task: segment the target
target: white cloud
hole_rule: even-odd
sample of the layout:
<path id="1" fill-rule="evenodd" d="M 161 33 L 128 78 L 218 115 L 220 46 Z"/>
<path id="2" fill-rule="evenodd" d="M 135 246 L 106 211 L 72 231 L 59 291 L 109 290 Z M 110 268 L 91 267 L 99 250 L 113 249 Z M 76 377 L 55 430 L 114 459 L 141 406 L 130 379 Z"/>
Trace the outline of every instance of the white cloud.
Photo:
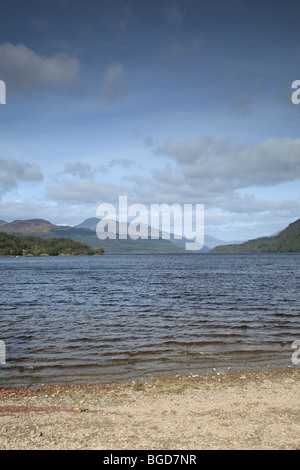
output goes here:
<path id="1" fill-rule="evenodd" d="M 54 87 L 76 83 L 78 79 L 79 69 L 79 64 L 77 60 L 64 53 L 58 53 L 52 56 L 48 57 L 38 54 L 22 44 L 14 45 L 10 43 L 2 43 L 0 46 L 0 70 L 1 76 L 6 82 L 7 86 L 10 91 L 17 91 L 34 90 L 38 88 L 49 87 Z"/>
<path id="2" fill-rule="evenodd" d="M 90 167 L 72 163 L 68 173 L 86 178 L 85 180 L 64 182 L 47 188 L 47 198 L 54 201 L 67 201 L 71 204 L 109 202 L 121 195 L 127 194 L 132 203 L 142 203 L 146 204 L 157 203 L 203 203 L 209 209 L 216 208 L 236 214 L 254 214 L 275 212 L 285 217 L 291 217 L 300 212 L 300 203 L 292 197 L 275 198 L 269 197 L 268 188 L 277 187 L 280 183 L 294 181 L 300 178 L 300 139 L 294 140 L 287 138 L 266 140 L 256 145 L 237 145 L 228 140 L 216 141 L 211 137 L 203 138 L 180 143 L 174 139 L 158 147 L 152 146 L 156 155 L 167 156 L 170 161 L 159 169 L 155 168 L 149 176 L 138 172 L 134 174 L 124 174 L 119 177 L 122 184 L 101 183 L 95 178 L 89 178 Z M 132 163 L 130 159 L 116 159 L 111 161 L 110 167 L 119 164 L 129 168 Z M 262 189 L 259 197 L 255 196 L 255 190 L 259 185 Z"/>
<path id="3" fill-rule="evenodd" d="M 14 158 L 7 159 L 0 159 L 0 196 L 18 187 L 18 181 L 33 182 L 39 182 L 43 180 L 43 176 L 37 164 L 32 164 L 21 162 Z"/>
<path id="4" fill-rule="evenodd" d="M 156 167 L 148 176 L 138 171 L 134 174 L 124 174 L 114 178 L 114 182 L 102 182 L 97 179 L 99 174 L 91 176 L 92 167 L 82 162 L 74 162 L 66 165 L 65 170 L 74 177 L 73 181 L 62 181 L 46 188 L 46 201 L 72 207 L 87 207 L 87 210 L 95 209 L 100 203 L 117 203 L 120 195 L 127 195 L 129 204 L 139 203 L 146 204 L 201 203 L 205 205 L 206 214 L 210 214 L 211 222 L 216 211 L 221 214 L 216 225 L 225 219 L 239 226 L 238 230 L 242 233 L 241 224 L 254 227 L 254 220 L 259 221 L 261 233 L 269 233 L 268 227 L 284 226 L 300 215 L 300 202 L 294 195 L 288 196 L 288 191 L 280 198 L 280 188 L 274 198 L 274 193 L 281 183 L 292 182 L 300 178 L 300 139 L 293 140 L 289 138 L 271 139 L 261 142 L 256 145 L 236 145 L 229 140 L 215 141 L 211 136 L 184 142 L 179 142 L 173 139 L 160 146 L 151 141 L 150 151 L 162 157 L 160 169 Z M 107 169 L 119 164 L 129 168 L 132 163 L 131 159 L 119 158 L 107 163 Z M 256 190 L 259 185 L 261 189 L 256 194 Z M 82 179 L 75 181 L 77 175 Z M 264 220 L 267 224 L 264 229 Z"/>
<path id="5" fill-rule="evenodd" d="M 47 187 L 46 192 L 46 200 L 73 205 L 95 204 L 96 206 L 102 203 L 109 203 L 118 201 L 119 195 L 125 195 L 128 191 L 128 187 L 121 185 L 109 183 L 103 183 L 98 181 L 84 180 L 78 181 L 65 181 L 60 184 Z"/>
<path id="6" fill-rule="evenodd" d="M 110 165 L 108 166 L 112 167 L 117 165 L 122 166 L 126 168 L 128 168 L 134 164 L 135 162 L 131 159 L 126 158 L 123 158 L 119 159 L 115 159 L 111 160 Z"/>
<path id="7" fill-rule="evenodd" d="M 90 177 L 89 178 L 93 176 L 93 173 L 91 165 L 87 163 L 78 161 L 76 162 L 69 162 L 65 164 L 64 171 L 65 174 L 70 174 L 74 176 L 78 176 L 82 179 L 86 178 Z"/>
<path id="8" fill-rule="evenodd" d="M 280 138 L 267 140 L 255 145 L 244 145 L 232 144 L 229 140 L 215 142 L 211 136 L 181 143 L 173 139 L 166 144 L 156 148 L 155 154 L 169 156 L 178 166 L 186 182 L 191 185 L 199 185 L 206 190 L 226 191 L 255 186 L 272 186 L 283 182 L 292 181 L 300 178 L 300 139 Z"/>
<path id="9" fill-rule="evenodd" d="M 74 162 L 68 162 L 65 164 L 63 172 L 59 172 L 55 175 L 58 177 L 64 174 L 68 174 L 81 179 L 82 180 L 94 180 L 98 174 L 108 174 L 111 172 L 111 168 L 118 166 L 125 168 L 129 168 L 135 164 L 134 160 L 127 158 L 120 158 L 118 159 L 112 159 L 109 163 L 105 164 L 99 164 L 93 167 L 89 163 L 85 162 L 78 161 Z"/>
<path id="10" fill-rule="evenodd" d="M 18 219 L 26 219 L 39 218 L 47 220 L 53 224 L 64 225 L 77 225 L 85 219 L 95 215 L 96 210 L 94 205 L 89 206 L 85 205 L 72 206 L 71 212 L 69 204 L 59 203 L 60 204 L 31 201 L 18 201 L 14 200 L 6 201 L 4 200 L 0 202 L 0 212 L 1 216 L 0 219 L 9 222 Z"/>

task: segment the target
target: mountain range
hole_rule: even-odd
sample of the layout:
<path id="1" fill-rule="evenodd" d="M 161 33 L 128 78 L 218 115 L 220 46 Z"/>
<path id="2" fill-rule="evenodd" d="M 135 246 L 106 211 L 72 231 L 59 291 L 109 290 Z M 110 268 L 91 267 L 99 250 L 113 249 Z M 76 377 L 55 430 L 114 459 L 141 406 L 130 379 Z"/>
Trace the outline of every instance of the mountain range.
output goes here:
<path id="1" fill-rule="evenodd" d="M 123 240 L 118 238 L 118 222 L 117 225 L 117 239 L 111 239 L 101 240 L 97 237 L 96 230 L 97 225 L 100 219 L 96 217 L 92 217 L 85 220 L 79 224 L 74 226 L 63 226 L 55 225 L 48 221 L 43 219 L 16 220 L 9 223 L 0 219 L 0 232 L 21 236 L 33 235 L 47 239 L 57 237 L 69 238 L 75 241 L 79 241 L 88 245 L 95 249 L 103 246 L 105 254 L 139 253 L 181 253 L 186 252 L 185 247 L 186 239 L 176 240 L 172 233 L 169 239 L 163 239 L 161 231 L 159 234 L 159 239 L 141 239 L 133 240 L 130 238 Z M 249 240 L 245 242 L 229 242 L 221 240 L 209 235 L 205 235 L 204 240 L 204 247 L 198 252 L 205 253 L 209 252 L 214 253 L 273 252 L 300 252 L 300 219 L 298 219 L 283 230 L 272 235 Z"/>
<path id="2" fill-rule="evenodd" d="M 19 236 L 32 235 L 44 238 L 62 237 L 85 243 L 94 248 L 103 247 L 106 254 L 137 253 L 177 253 L 186 252 L 185 245 L 186 239 L 176 240 L 171 233 L 170 239 L 163 239 L 161 232 L 159 239 L 141 239 L 133 240 L 129 238 L 123 240 L 118 238 L 118 223 L 117 226 L 117 240 L 109 239 L 101 240 L 97 237 L 96 230 L 96 226 L 101 219 L 94 217 L 85 220 L 79 224 L 74 226 L 63 226 L 55 225 L 48 221 L 43 219 L 16 220 L 10 223 L 0 220 L 0 231 Z M 204 253 L 221 244 L 231 243 L 220 240 L 205 234 L 205 243 L 202 249 L 199 251 Z"/>

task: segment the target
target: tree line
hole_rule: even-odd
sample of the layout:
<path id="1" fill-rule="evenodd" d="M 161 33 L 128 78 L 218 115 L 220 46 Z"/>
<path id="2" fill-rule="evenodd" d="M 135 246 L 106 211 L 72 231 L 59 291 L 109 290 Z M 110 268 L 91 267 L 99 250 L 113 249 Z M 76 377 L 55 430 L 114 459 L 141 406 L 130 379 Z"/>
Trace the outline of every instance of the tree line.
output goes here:
<path id="1" fill-rule="evenodd" d="M 51 256 L 66 255 L 70 255 L 74 256 L 79 255 L 102 255 L 105 250 L 101 247 L 94 249 L 88 245 L 82 242 L 72 240 L 71 238 L 62 238 L 64 237 L 46 239 L 35 236 L 28 236 L 22 237 L 0 232 L 0 256 L 40 256 L 47 255 Z"/>

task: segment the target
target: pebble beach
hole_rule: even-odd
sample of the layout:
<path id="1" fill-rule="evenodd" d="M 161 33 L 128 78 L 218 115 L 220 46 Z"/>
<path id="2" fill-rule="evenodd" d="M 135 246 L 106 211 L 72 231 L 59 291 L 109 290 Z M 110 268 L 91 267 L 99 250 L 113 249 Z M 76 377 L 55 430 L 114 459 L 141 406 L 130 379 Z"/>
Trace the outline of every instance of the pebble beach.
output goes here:
<path id="1" fill-rule="evenodd" d="M 146 381 L 133 381 L 129 383 L 96 386 L 72 385 L 65 386 L 53 385 L 44 385 L 36 387 L 0 387 L 0 450 L 170 450 L 229 450 L 234 449 L 257 450 L 300 450 L 300 375 L 297 367 L 273 370 L 223 373 L 215 371 L 204 376 L 192 374 L 185 376 L 156 376 Z"/>

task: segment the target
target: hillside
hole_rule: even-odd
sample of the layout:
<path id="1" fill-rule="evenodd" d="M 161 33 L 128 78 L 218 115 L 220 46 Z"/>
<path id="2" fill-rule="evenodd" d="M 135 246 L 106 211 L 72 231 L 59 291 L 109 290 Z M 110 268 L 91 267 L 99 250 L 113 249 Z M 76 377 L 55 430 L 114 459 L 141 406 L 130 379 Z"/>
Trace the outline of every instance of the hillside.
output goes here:
<path id="1" fill-rule="evenodd" d="M 31 219 L 27 220 L 16 220 L 10 223 L 4 223 L 1 227 L 1 231 L 6 233 L 25 234 L 30 234 L 35 233 L 39 234 L 50 233 L 53 228 L 56 227 L 49 222 L 43 219 Z"/>
<path id="2" fill-rule="evenodd" d="M 118 239 L 118 222 L 117 225 L 117 240 L 110 239 L 100 240 L 96 234 L 96 227 L 100 219 L 95 217 L 92 217 L 73 227 L 69 226 L 61 226 L 55 225 L 48 221 L 43 219 L 16 220 L 9 223 L 3 221 L 0 231 L 17 236 L 26 236 L 31 235 L 40 237 L 47 239 L 60 237 L 67 238 L 84 243 L 95 249 L 100 246 L 104 248 L 106 254 L 121 254 L 136 253 L 140 254 L 163 253 L 186 253 L 185 247 L 186 239 L 176 240 L 172 234 L 170 239 L 163 239 L 160 232 L 160 239 L 141 239 L 133 240 L 129 238 L 122 240 Z M 217 245 L 228 243 L 205 234 L 205 243 L 202 249 L 197 252 L 206 253 Z"/>
<path id="3" fill-rule="evenodd" d="M 78 255 L 99 255 L 103 254 L 103 249 L 99 248 L 96 250 L 85 244 L 77 241 L 74 241 L 69 238 L 57 238 L 45 239 L 40 237 L 30 236 L 20 237 L 2 232 L 0 232 L 0 256 L 43 256 L 48 255 L 48 256 L 71 255 L 73 256 Z"/>
<path id="4" fill-rule="evenodd" d="M 105 253 L 135 253 L 139 254 L 148 253 L 181 253 L 186 252 L 185 247 L 185 240 L 175 240 L 171 233 L 170 239 L 162 239 L 162 232 L 156 232 L 160 235 L 158 239 L 141 239 L 133 240 L 129 237 L 124 240 L 119 238 L 119 224 L 117 221 L 116 226 L 116 234 L 117 238 L 116 240 L 110 239 L 101 240 L 101 244 L 105 249 Z M 81 224 L 72 227 L 75 229 L 87 230 L 88 229 L 96 235 L 96 228 L 98 223 L 101 219 L 95 217 L 84 220 Z M 204 248 L 203 252 L 208 251 L 208 248 Z M 150 230 L 148 226 L 145 226 L 146 229 Z M 84 236 L 88 236 L 86 232 Z"/>
<path id="5" fill-rule="evenodd" d="M 155 253 L 180 253 L 185 252 L 185 249 L 175 245 L 169 240 L 161 240 L 163 239 L 153 240 L 150 239 L 146 240 L 133 240 L 129 238 L 126 240 L 113 240 L 109 239 L 105 240 L 100 240 L 97 236 L 95 230 L 98 219 L 92 218 L 74 227 L 53 225 L 48 221 L 41 219 L 18 220 L 5 224 L 1 226 L 1 232 L 3 232 L 17 236 L 31 235 L 40 237 L 46 239 L 61 237 L 67 238 L 84 243 L 95 249 L 100 246 L 104 248 L 105 254 L 140 253 L 140 254 Z M 93 229 L 86 228 L 92 225 Z"/>
<path id="6" fill-rule="evenodd" d="M 262 237 L 239 244 L 222 245 L 216 247 L 209 252 L 212 253 L 235 253 L 258 252 L 300 252 L 300 219 L 298 219 L 283 230 L 275 235 L 267 237 Z"/>
<path id="7" fill-rule="evenodd" d="M 189 241 L 183 237 L 181 240 L 174 239 L 174 236 L 171 234 L 170 240 L 166 240 L 162 239 L 162 233 L 160 233 L 160 240 L 146 240 L 147 245 L 148 246 L 155 251 L 163 250 L 163 252 L 169 251 L 174 252 L 174 246 L 170 245 L 170 243 L 181 249 L 180 251 L 185 251 L 185 243 Z M 211 249 L 218 245 L 232 243 L 222 240 L 216 238 L 209 235 L 205 234 L 204 239 L 204 246 L 199 252 L 203 253 L 207 253 Z M 106 252 L 108 252 L 107 249 L 113 248 L 114 250 L 118 246 L 122 251 L 125 250 L 126 251 L 131 249 L 130 246 L 134 247 L 134 242 L 130 239 L 124 242 L 123 244 L 124 240 L 120 240 L 116 244 L 114 240 L 106 240 L 102 242 L 106 247 Z M 93 231 L 96 231 L 96 227 L 100 219 L 96 217 L 92 217 L 85 220 L 78 225 L 74 226 L 74 228 L 79 229 L 87 228 Z M 145 243 L 145 239 L 140 241 L 138 241 L 136 245 L 137 249 L 143 247 L 141 246 Z M 117 222 L 117 235 L 118 233 L 118 224 Z M 178 250 L 175 249 L 176 253 Z"/>

